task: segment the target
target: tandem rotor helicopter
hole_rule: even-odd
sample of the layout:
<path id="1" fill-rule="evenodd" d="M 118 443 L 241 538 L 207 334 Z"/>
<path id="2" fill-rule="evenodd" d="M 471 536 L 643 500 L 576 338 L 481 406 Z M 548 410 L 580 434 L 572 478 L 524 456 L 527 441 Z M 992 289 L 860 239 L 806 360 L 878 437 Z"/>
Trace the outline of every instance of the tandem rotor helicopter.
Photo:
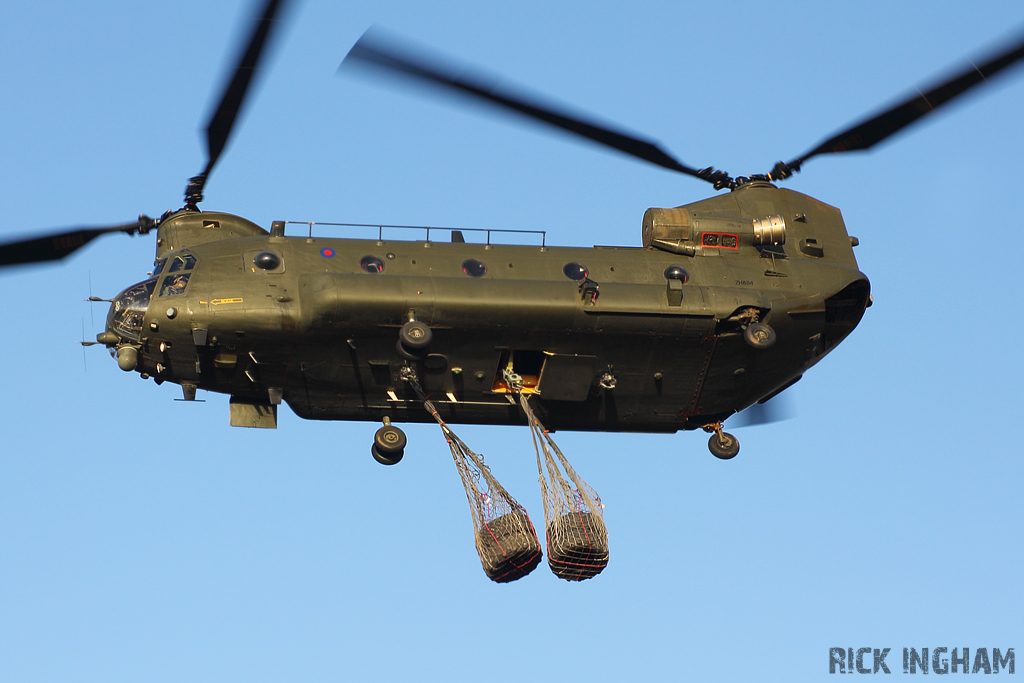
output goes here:
<path id="1" fill-rule="evenodd" d="M 533 246 L 499 244 L 502 230 L 486 231 L 486 244 L 466 242 L 462 230 L 439 242 L 429 228 L 420 240 L 358 239 L 287 235 L 285 220 L 264 228 L 237 215 L 200 210 L 204 187 L 227 142 L 285 0 L 268 0 L 207 126 L 207 164 L 187 185 L 183 208 L 119 225 L 65 230 L 0 246 L 0 266 L 56 261 L 106 233 L 157 234 L 153 276 L 127 288 L 112 300 L 104 331 L 91 343 L 107 346 L 123 371 L 182 386 L 184 400 L 194 400 L 198 389 L 230 395 L 231 425 L 274 428 L 282 401 L 303 419 L 381 421 L 370 451 L 383 464 L 396 464 L 403 456 L 407 437 L 394 423 L 434 421 L 421 405 L 421 389 L 446 423 L 526 425 L 515 393 L 530 394 L 538 416 L 550 430 L 653 432 L 704 429 L 713 455 L 726 460 L 738 454 L 739 442 L 722 428 L 727 417 L 787 390 L 853 331 L 871 303 L 869 279 L 857 266 L 855 246 L 838 209 L 779 185 L 815 156 L 867 150 L 1024 59 L 1024 37 L 929 89 L 837 133 L 798 157 L 758 174 L 734 177 L 719 169 L 690 167 L 647 140 L 601 126 L 475 79 L 442 62 L 368 33 L 351 49 L 345 63 L 386 71 L 494 104 L 651 163 L 709 183 L 723 193 L 681 207 L 648 209 L 642 219 L 643 247 L 551 247 L 540 232 Z"/>

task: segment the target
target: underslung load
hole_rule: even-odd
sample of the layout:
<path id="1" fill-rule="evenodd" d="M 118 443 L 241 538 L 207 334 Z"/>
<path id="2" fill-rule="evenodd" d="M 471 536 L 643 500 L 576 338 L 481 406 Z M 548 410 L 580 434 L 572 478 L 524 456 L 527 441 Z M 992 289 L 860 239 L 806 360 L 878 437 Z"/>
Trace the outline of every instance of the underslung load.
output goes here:
<path id="1" fill-rule="evenodd" d="M 529 403 L 529 396 L 519 393 L 520 404 L 527 418 L 536 452 L 538 472 L 544 508 L 547 543 L 548 564 L 555 575 L 569 581 L 582 581 L 596 576 L 607 566 L 609 558 L 608 534 L 603 517 L 603 505 L 596 491 L 580 478 L 545 428 L 536 417 Z M 512 375 L 513 387 L 516 381 Z"/>
<path id="2" fill-rule="evenodd" d="M 513 498 L 492 474 L 481 455 L 474 452 L 447 426 L 414 378 L 406 377 L 419 396 L 427 410 L 439 424 L 449 446 L 466 493 L 473 522 L 475 545 L 485 573 L 493 582 L 504 583 L 514 581 L 532 572 L 540 563 L 543 553 L 536 531 L 526 509 Z"/>

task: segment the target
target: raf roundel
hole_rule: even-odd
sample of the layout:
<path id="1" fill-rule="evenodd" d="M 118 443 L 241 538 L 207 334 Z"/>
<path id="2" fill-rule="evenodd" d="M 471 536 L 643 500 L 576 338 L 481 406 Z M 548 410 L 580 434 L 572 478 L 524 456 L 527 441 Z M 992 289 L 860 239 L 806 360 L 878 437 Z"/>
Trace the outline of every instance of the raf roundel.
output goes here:
<path id="1" fill-rule="evenodd" d="M 326 247 L 320 250 L 320 252 L 323 257 L 328 258 L 332 258 L 335 256 L 335 252 L 332 248 Z"/>

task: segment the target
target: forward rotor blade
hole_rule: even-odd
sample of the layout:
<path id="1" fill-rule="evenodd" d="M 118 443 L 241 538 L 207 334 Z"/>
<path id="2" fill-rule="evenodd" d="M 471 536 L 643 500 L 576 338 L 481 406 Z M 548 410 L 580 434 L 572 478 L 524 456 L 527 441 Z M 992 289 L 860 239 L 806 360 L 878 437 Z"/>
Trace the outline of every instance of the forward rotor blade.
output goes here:
<path id="1" fill-rule="evenodd" d="M 281 13 L 290 0 L 267 0 L 259 17 L 255 22 L 253 32 L 245 49 L 240 55 L 232 76 L 221 96 L 219 104 L 209 120 L 206 130 L 207 140 L 208 162 L 202 173 L 191 181 L 188 194 L 198 194 L 200 200 L 205 181 L 217 162 L 227 143 L 236 120 L 245 102 L 248 91 L 259 66 L 273 31 L 280 20 Z"/>
<path id="2" fill-rule="evenodd" d="M 788 164 L 791 169 L 797 170 L 803 162 L 819 154 L 838 153 L 868 149 L 969 91 L 1024 58 L 1024 34 L 1020 34 L 1006 47 L 979 66 L 972 62 L 968 68 L 957 73 L 925 92 L 920 92 L 884 111 L 839 133 Z"/>
<path id="3" fill-rule="evenodd" d="M 148 230 L 153 222 L 149 219 L 141 219 L 132 223 L 106 227 L 79 228 L 0 245 L 0 267 L 60 260 L 87 244 L 98 236 L 108 233 L 121 232 L 132 234 Z M 145 225 L 144 220 L 149 222 L 149 226 Z"/>
<path id="4" fill-rule="evenodd" d="M 417 52 L 393 39 L 374 38 L 372 30 L 364 34 L 344 59 L 342 65 L 356 63 L 375 67 L 428 84 L 449 89 L 461 94 L 477 98 L 527 117 L 540 121 L 659 166 L 706 180 L 705 174 L 678 161 L 652 142 L 593 123 L 561 111 L 524 94 L 501 88 L 497 84 L 497 79 L 469 76 L 467 68 L 442 64 L 440 60 L 421 52 Z"/>

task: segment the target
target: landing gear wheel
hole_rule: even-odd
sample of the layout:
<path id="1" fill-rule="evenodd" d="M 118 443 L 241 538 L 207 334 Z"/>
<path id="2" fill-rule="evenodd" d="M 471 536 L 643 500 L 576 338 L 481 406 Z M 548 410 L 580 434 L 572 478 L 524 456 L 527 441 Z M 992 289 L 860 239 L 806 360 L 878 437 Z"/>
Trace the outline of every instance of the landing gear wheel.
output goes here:
<path id="1" fill-rule="evenodd" d="M 375 442 L 375 444 L 371 447 L 371 453 L 374 459 L 381 464 L 386 465 L 394 465 L 401 461 L 404 455 L 404 451 L 399 451 L 393 454 L 384 454 L 379 451 Z"/>
<path id="2" fill-rule="evenodd" d="M 398 454 L 399 460 L 407 444 L 407 438 L 404 432 L 399 428 L 390 424 L 386 424 L 377 430 L 374 437 L 374 446 L 380 454 L 391 455 Z"/>
<path id="3" fill-rule="evenodd" d="M 415 351 L 426 349 L 431 343 L 433 334 L 430 328 L 424 323 L 416 320 L 412 320 L 405 323 L 401 328 L 399 332 L 399 337 L 401 342 L 408 350 Z"/>
<path id="4" fill-rule="evenodd" d="M 733 458 L 738 454 L 740 447 L 738 440 L 733 435 L 723 432 L 714 433 L 710 438 L 708 444 L 709 449 L 714 456 L 723 460 L 728 460 Z"/>
<path id="5" fill-rule="evenodd" d="M 754 322 L 750 324 L 744 329 L 743 334 L 744 340 L 752 347 L 756 349 L 766 349 L 771 347 L 775 344 L 777 337 L 775 331 L 769 326 L 763 323 Z"/>
<path id="6" fill-rule="evenodd" d="M 427 350 L 425 349 L 416 350 L 406 347 L 400 338 L 396 343 L 396 350 L 400 357 L 408 361 L 417 362 L 424 360 L 427 355 Z"/>

